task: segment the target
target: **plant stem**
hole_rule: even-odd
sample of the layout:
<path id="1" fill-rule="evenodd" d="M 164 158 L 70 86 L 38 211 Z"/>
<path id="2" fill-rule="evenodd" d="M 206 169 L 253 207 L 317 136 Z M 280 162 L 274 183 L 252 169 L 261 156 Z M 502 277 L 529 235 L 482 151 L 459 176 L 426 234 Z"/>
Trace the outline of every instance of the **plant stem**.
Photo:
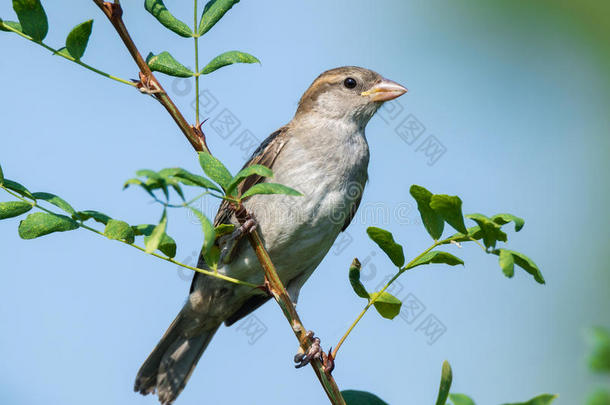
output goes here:
<path id="1" fill-rule="evenodd" d="M 196 126 L 189 125 L 163 89 L 140 54 L 137 48 L 131 39 L 122 19 L 122 10 L 119 2 L 111 3 L 100 0 L 93 0 L 100 8 L 108 18 L 123 41 L 145 78 L 161 91 L 155 95 L 180 128 L 191 144 L 195 151 L 205 151 L 210 153 L 205 142 L 205 138 L 197 134 L 195 130 Z M 312 345 L 307 335 L 307 331 L 300 320 L 290 299 L 265 248 L 258 232 L 254 230 L 248 234 L 249 240 L 265 273 L 265 277 L 270 292 L 278 303 L 297 337 L 302 348 L 306 351 Z M 345 402 L 337 385 L 330 373 L 325 372 L 324 367 L 319 360 L 313 360 L 311 364 L 319 380 L 333 405 L 345 405 Z M 245 209 L 241 215 L 236 214 L 242 224 L 245 220 Z"/>
<path id="2" fill-rule="evenodd" d="M 393 276 L 379 292 L 380 293 L 374 295 L 360 313 L 339 341 L 335 347 L 332 354 L 333 358 L 336 358 L 337 353 L 340 348 L 346 339 L 368 310 L 387 289 L 398 277 L 411 268 L 416 262 L 433 249 L 440 245 L 448 243 L 456 237 L 452 237 L 444 240 L 436 241 L 432 245 L 417 256 L 408 263 Z"/>
<path id="3" fill-rule="evenodd" d="M 195 33 L 194 38 L 194 44 L 195 66 L 195 72 L 197 73 L 194 77 L 195 83 L 196 99 L 195 97 L 196 107 L 196 124 L 199 125 L 200 121 L 200 112 L 199 89 L 199 58 L 198 45 L 199 35 L 197 34 L 198 28 L 197 19 L 198 21 L 198 0 L 194 0 L 194 24 L 193 33 Z"/>
<path id="4" fill-rule="evenodd" d="M 126 80 L 112 75 L 102 71 L 77 59 L 74 58 L 66 52 L 60 52 L 60 50 L 52 48 L 52 47 L 42 42 L 36 41 L 29 36 L 7 25 L 3 25 L 7 30 L 11 31 L 24 38 L 34 43 L 39 45 L 53 53 L 53 55 L 58 55 L 87 69 L 107 78 L 114 80 L 121 83 L 129 85 L 134 87 L 137 85 L 131 81 Z"/>
<path id="5" fill-rule="evenodd" d="M 154 95 L 157 99 L 169 113 L 195 150 L 209 152 L 204 137 L 199 134 L 196 130 L 197 126 L 191 126 L 187 121 L 153 74 L 150 68 L 140 53 L 135 44 L 130 36 L 122 18 L 123 11 L 119 2 L 112 3 L 101 0 L 92 0 L 105 14 L 115 29 L 140 70 L 141 74 L 146 82 L 142 84 L 156 91 Z"/>
<path id="6" fill-rule="evenodd" d="M 177 261 L 172 258 L 161 255 L 155 252 L 147 253 L 145 248 L 123 240 L 116 240 L 122 243 L 130 246 L 148 254 L 176 265 L 200 273 L 236 284 L 242 285 L 254 288 L 259 288 L 259 285 L 236 279 L 222 274 L 191 266 Z M 38 204 L 36 200 L 32 201 L 23 197 L 18 194 L 13 192 L 2 185 L 0 185 L 2 189 L 14 197 L 35 207 L 47 213 L 54 215 L 58 215 L 58 214 Z M 105 234 L 94 228 L 84 224 L 83 221 L 78 221 L 79 227 L 85 229 L 103 237 L 108 238 Z"/>

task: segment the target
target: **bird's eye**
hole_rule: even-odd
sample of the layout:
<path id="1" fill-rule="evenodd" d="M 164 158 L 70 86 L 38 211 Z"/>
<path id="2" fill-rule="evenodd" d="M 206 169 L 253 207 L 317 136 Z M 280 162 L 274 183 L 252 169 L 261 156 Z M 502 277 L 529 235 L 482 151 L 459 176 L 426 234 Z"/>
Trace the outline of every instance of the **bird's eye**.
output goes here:
<path id="1" fill-rule="evenodd" d="M 344 80 L 344 86 L 349 89 L 353 89 L 357 84 L 356 80 L 350 77 L 349 77 Z"/>

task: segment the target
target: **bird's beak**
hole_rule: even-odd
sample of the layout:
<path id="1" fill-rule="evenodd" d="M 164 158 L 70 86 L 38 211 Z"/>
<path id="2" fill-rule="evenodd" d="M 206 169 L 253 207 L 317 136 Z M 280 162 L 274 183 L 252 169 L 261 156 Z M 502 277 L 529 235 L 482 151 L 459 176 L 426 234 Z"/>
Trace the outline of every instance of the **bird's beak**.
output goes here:
<path id="1" fill-rule="evenodd" d="M 402 95 L 407 92 L 407 88 L 406 88 L 395 82 L 387 79 L 383 79 L 367 91 L 361 93 L 362 96 L 367 96 L 373 101 L 386 101 L 394 99 Z"/>

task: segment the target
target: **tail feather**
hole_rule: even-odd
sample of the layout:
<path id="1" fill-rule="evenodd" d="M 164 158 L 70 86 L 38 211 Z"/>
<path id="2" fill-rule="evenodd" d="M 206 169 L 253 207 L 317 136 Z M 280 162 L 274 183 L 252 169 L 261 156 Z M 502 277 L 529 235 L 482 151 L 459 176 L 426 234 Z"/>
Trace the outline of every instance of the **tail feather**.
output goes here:
<path id="1" fill-rule="evenodd" d="M 160 402 L 164 405 L 173 403 L 183 389 L 191 375 L 198 361 L 220 325 L 204 330 L 199 335 L 187 338 L 181 333 L 183 329 L 183 320 L 181 313 L 172 323 L 155 348 L 141 367 L 137 375 L 133 391 L 146 395 L 156 391 Z"/>

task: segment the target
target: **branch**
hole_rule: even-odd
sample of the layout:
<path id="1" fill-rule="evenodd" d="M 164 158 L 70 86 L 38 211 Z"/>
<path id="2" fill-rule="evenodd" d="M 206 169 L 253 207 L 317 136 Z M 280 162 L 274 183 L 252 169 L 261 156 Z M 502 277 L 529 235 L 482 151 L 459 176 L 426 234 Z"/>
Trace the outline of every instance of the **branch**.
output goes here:
<path id="1" fill-rule="evenodd" d="M 205 151 L 209 153 L 203 134 L 199 127 L 189 124 L 164 90 L 139 52 L 132 40 L 122 19 L 123 11 L 118 1 L 111 3 L 100 0 L 93 0 L 105 14 L 113 25 L 141 71 L 141 77 L 142 85 L 153 90 L 156 97 L 169 113 L 185 135 L 192 146 L 197 151 Z M 257 231 L 248 234 L 249 241 L 256 254 L 259 261 L 264 270 L 267 288 L 281 308 L 302 348 L 307 351 L 312 343 L 307 335 L 307 330 L 302 323 L 286 290 Z M 346 405 L 339 389 L 330 372 L 332 367 L 326 367 L 321 361 L 314 359 L 311 364 L 331 403 L 335 405 Z M 247 213 L 241 208 L 235 213 L 241 224 L 246 220 Z M 328 355 L 330 361 L 332 364 L 332 356 Z"/>
<path id="2" fill-rule="evenodd" d="M 166 109 L 196 151 L 205 151 L 209 152 L 203 133 L 199 127 L 190 125 L 165 91 L 138 50 L 130 36 L 124 23 L 122 17 L 123 11 L 119 2 L 115 0 L 115 3 L 105 2 L 101 0 L 93 0 L 96 5 L 101 9 L 110 21 L 119 35 L 140 70 L 140 81 L 139 86 L 143 91 L 154 95 L 157 99 Z"/>

